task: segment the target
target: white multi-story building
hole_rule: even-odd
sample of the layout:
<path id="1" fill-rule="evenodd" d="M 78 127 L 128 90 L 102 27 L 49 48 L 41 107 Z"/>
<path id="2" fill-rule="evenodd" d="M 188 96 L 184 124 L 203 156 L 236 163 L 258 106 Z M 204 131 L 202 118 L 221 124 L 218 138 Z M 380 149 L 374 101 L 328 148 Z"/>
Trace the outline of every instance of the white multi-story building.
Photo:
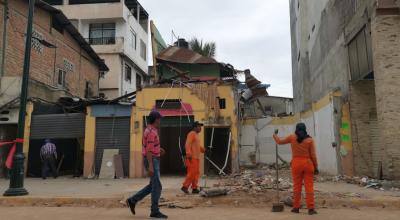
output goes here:
<path id="1" fill-rule="evenodd" d="M 89 42 L 102 59 L 104 59 L 110 71 L 100 79 L 100 94 L 103 93 L 106 98 L 110 99 L 118 97 L 134 91 L 143 84 L 147 77 L 148 70 L 147 53 L 149 16 L 137 0 L 44 0 L 48 3 L 63 11 L 80 32 L 83 37 Z"/>

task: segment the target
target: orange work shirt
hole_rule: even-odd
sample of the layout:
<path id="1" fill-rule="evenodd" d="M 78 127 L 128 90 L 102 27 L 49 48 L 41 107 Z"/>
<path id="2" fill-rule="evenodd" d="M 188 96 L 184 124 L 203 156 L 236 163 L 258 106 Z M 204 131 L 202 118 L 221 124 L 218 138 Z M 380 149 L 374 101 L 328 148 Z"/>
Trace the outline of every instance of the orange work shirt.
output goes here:
<path id="1" fill-rule="evenodd" d="M 202 145 L 201 147 L 199 136 L 197 132 L 193 131 L 192 131 L 188 133 L 185 146 L 186 154 L 188 156 L 190 156 L 195 159 L 200 159 L 200 153 L 204 153 L 205 151 L 204 147 Z"/>
<path id="2" fill-rule="evenodd" d="M 291 144 L 292 154 L 292 158 L 309 158 L 313 161 L 314 168 L 318 168 L 315 145 L 313 140 L 312 138 L 308 138 L 304 139 L 302 143 L 298 143 L 297 140 L 297 135 L 293 134 L 283 139 L 280 138 L 276 135 L 273 136 L 277 144 Z"/>

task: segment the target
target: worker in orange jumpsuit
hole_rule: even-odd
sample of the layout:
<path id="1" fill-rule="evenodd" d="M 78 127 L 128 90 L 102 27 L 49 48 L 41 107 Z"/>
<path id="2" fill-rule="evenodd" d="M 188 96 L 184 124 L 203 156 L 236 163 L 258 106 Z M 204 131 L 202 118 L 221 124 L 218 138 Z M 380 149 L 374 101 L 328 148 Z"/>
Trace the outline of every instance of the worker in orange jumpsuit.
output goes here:
<path id="1" fill-rule="evenodd" d="M 197 194 L 200 192 L 198 187 L 198 183 L 200 175 L 200 153 L 204 153 L 205 151 L 204 147 L 200 144 L 199 134 L 203 125 L 197 121 L 192 124 L 192 130 L 188 133 L 185 146 L 186 154 L 185 164 L 187 169 L 187 174 L 185 180 L 181 189 L 185 194 L 189 194 L 189 189 L 191 186 L 193 194 Z"/>
<path id="2" fill-rule="evenodd" d="M 273 136 L 277 144 L 283 145 L 286 144 L 291 144 L 292 156 L 292 160 L 291 164 L 293 184 L 293 197 L 294 199 L 292 213 L 299 213 L 302 190 L 302 185 L 304 180 L 305 189 L 306 193 L 306 202 L 308 210 L 308 214 L 311 215 L 318 214 L 315 210 L 314 193 L 314 175 L 317 175 L 319 173 L 317 160 L 316 155 L 315 145 L 313 140 L 307 133 L 306 126 L 303 122 L 296 125 L 296 129 L 295 134 L 290 135 L 282 140 L 277 136 L 278 130 L 275 130 L 275 134 Z"/>

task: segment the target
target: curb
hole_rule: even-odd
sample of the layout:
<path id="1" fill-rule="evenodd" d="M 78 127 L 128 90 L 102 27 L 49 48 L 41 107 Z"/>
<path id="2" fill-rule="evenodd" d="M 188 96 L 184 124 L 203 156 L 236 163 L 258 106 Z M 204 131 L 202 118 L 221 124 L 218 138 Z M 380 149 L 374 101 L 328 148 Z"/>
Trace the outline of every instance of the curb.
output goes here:
<path id="1" fill-rule="evenodd" d="M 48 197 L 0 197 L 0 206 L 7 207 L 22 206 L 45 207 L 81 207 L 104 208 L 120 208 L 125 207 L 124 200 L 122 197 L 106 198 L 80 198 L 58 197 L 54 198 Z M 195 197 L 192 196 L 186 197 L 175 198 L 180 202 L 187 202 L 196 207 L 229 206 L 227 207 L 264 207 L 272 204 L 275 198 L 268 198 L 264 196 L 245 197 L 235 196 L 227 196 L 210 198 Z M 358 199 L 351 198 L 347 199 L 326 199 L 322 200 L 318 199 L 316 201 L 317 206 L 327 208 L 360 208 L 364 207 L 387 208 L 400 208 L 400 198 L 388 198 Z M 146 206 L 150 206 L 150 200 L 146 198 L 142 204 Z"/>

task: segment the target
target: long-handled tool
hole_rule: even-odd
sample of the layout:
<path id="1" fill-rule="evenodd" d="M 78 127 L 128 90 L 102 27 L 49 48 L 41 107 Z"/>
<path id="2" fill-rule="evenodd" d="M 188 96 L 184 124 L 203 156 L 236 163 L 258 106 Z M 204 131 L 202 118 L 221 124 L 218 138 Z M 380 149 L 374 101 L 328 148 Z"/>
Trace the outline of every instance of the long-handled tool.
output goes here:
<path id="1" fill-rule="evenodd" d="M 279 159 L 278 150 L 278 146 L 276 143 L 276 162 L 275 166 L 276 170 L 276 185 L 277 199 L 276 203 L 273 203 L 272 212 L 283 212 L 284 210 L 284 204 L 280 202 L 280 197 L 279 190 L 280 192 L 279 181 L 279 172 L 278 157 Z M 275 132 L 275 134 L 278 134 L 278 129 L 276 129 Z"/>

